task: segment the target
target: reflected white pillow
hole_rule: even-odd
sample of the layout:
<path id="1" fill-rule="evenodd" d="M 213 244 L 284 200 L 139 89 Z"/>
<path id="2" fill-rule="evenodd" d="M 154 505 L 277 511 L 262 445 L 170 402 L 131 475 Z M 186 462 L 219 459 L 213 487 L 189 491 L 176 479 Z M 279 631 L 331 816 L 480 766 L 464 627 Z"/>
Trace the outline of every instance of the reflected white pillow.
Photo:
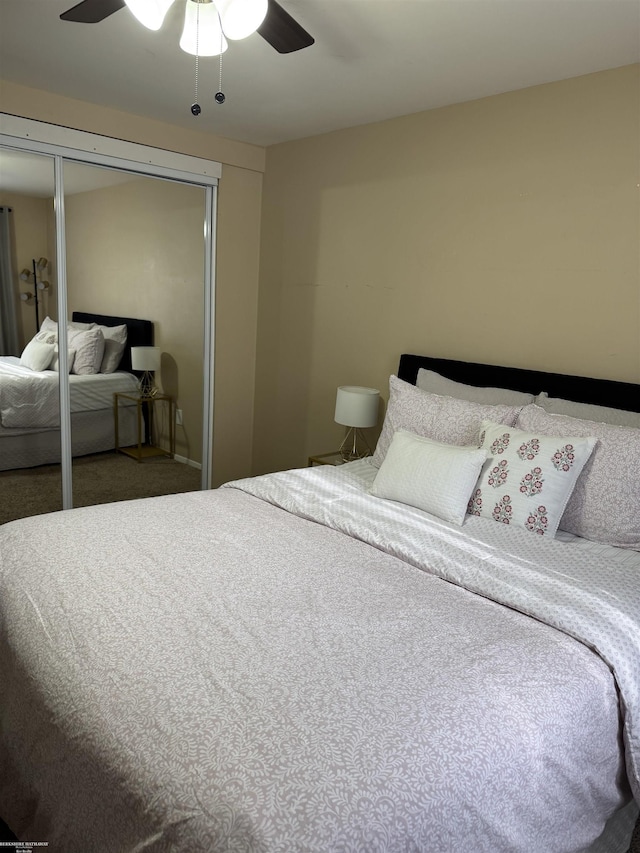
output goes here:
<path id="1" fill-rule="evenodd" d="M 95 328 L 97 324 L 93 322 L 91 323 L 83 323 L 75 321 L 67 321 L 67 329 L 72 329 L 86 331 Z M 41 331 L 48 331 L 57 333 L 58 329 L 58 325 L 56 321 L 54 321 L 47 315 L 42 322 L 41 327 Z"/>
<path id="2" fill-rule="evenodd" d="M 537 534 L 553 538 L 576 483 L 598 440 L 592 436 L 564 436 L 525 431 L 485 421 L 481 437 L 482 445 L 487 453 L 487 458 L 469 504 L 469 512 L 505 524 L 526 529 Z"/>
<path id="3" fill-rule="evenodd" d="M 463 523 L 469 499 L 487 455 L 484 449 L 448 445 L 399 429 L 394 434 L 391 443 L 371 489 L 371 495 L 399 502 L 415 507 L 459 526 Z"/>
<path id="4" fill-rule="evenodd" d="M 103 334 L 104 340 L 104 353 L 99 372 L 104 373 L 112 373 L 116 371 L 120 363 L 124 350 L 127 338 L 127 326 L 125 324 L 111 327 L 100 325 L 99 327 Z"/>
<path id="5" fill-rule="evenodd" d="M 20 360 L 21 365 L 29 368 L 34 371 L 43 371 L 48 369 L 53 358 L 55 347 L 55 343 L 50 343 L 40 339 L 36 336 L 27 345 L 23 351 Z"/>
<path id="6" fill-rule="evenodd" d="M 50 365 L 50 369 L 54 371 L 59 372 L 59 350 L 57 344 L 55 348 L 54 356 Z M 74 349 L 68 349 L 68 372 L 71 373 L 73 368 L 76 352 Z"/>
<path id="7" fill-rule="evenodd" d="M 76 350 L 72 373 L 82 375 L 98 373 L 103 359 L 105 343 L 103 333 L 99 327 L 82 331 L 69 328 L 67 333 L 69 348 Z"/>
<path id="8" fill-rule="evenodd" d="M 70 346 L 71 342 L 78 333 L 98 329 L 97 323 L 84 323 L 73 321 L 67 321 L 68 357 L 68 365 L 69 373 L 93 373 L 100 372 L 101 363 L 95 370 L 95 363 L 97 359 L 97 352 L 93 350 L 85 350 L 78 364 L 79 370 L 74 369 L 76 353 L 76 349 Z M 54 354 L 49 368 L 59 373 L 59 350 L 57 345 L 58 339 L 58 323 L 47 316 L 42 322 L 39 335 L 53 335 L 53 340 L 56 344 Z M 80 342 L 86 344 L 85 340 L 81 338 Z"/>
<path id="9" fill-rule="evenodd" d="M 75 320 L 67 320 L 67 329 L 74 329 L 80 332 L 85 332 L 90 329 L 94 329 L 99 324 L 95 323 L 79 323 Z M 40 327 L 40 332 L 53 332 L 58 333 L 58 324 L 56 320 L 52 320 L 51 317 L 45 317 Z"/>
<path id="10" fill-rule="evenodd" d="M 52 320 L 49 316 L 46 316 L 41 324 L 40 331 L 43 332 L 51 332 L 57 334 L 58 327 L 57 326 L 57 322 Z"/>

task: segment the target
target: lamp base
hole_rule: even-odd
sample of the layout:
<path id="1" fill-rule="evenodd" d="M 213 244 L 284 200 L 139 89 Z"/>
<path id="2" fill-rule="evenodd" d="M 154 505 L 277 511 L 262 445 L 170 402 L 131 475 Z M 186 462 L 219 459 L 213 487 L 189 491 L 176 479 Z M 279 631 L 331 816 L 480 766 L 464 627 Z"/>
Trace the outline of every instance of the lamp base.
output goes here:
<path id="1" fill-rule="evenodd" d="M 372 451 L 362 430 L 358 428 L 350 427 L 338 451 L 344 463 L 367 457 L 372 455 Z"/>
<path id="2" fill-rule="evenodd" d="M 158 393 L 158 389 L 154 385 L 153 373 L 149 371 L 144 371 L 138 383 L 138 387 L 141 398 L 147 399 L 152 398 Z"/>

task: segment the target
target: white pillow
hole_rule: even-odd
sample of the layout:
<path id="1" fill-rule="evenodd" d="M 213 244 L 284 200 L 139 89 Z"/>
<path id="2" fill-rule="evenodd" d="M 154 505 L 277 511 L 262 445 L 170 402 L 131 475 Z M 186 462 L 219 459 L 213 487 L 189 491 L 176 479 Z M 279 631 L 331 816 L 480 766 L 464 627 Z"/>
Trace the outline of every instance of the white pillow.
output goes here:
<path id="1" fill-rule="evenodd" d="M 371 492 L 375 496 L 408 504 L 459 526 L 463 523 L 469 499 L 487 455 L 484 449 L 450 445 L 428 439 L 403 430 L 397 430 L 394 435 L 387 453 L 374 481 Z"/>
<path id="2" fill-rule="evenodd" d="M 116 371 L 120 363 L 127 339 L 127 325 L 122 325 L 110 327 L 101 325 L 98 327 L 102 331 L 105 343 L 103 357 L 100 368 L 100 373 L 112 373 Z"/>
<path id="3" fill-rule="evenodd" d="M 43 332 L 51 332 L 57 334 L 58 329 L 57 322 L 52 320 L 49 316 L 46 316 L 41 324 L 40 331 Z"/>
<path id="4" fill-rule="evenodd" d="M 640 413 L 608 407 L 571 401 L 560 398 L 549 398 L 546 392 L 541 392 L 535 399 L 535 404 L 550 414 L 558 414 L 591 421 L 601 423 L 640 428 Z"/>
<path id="5" fill-rule="evenodd" d="M 20 364 L 29 368 L 34 371 L 43 371 L 48 369 L 53 357 L 55 348 L 55 344 L 46 342 L 42 340 L 38 340 L 36 335 L 27 345 L 23 351 L 20 360 Z"/>
<path id="6" fill-rule="evenodd" d="M 59 349 L 56 344 L 53 358 L 49 368 L 54 371 L 59 372 Z M 76 351 L 73 349 L 68 349 L 68 372 L 71 373 L 75 359 Z"/>
<path id="7" fill-rule="evenodd" d="M 447 444 L 462 446 L 476 445 L 482 422 L 486 419 L 507 424 L 513 424 L 522 406 L 486 405 L 428 393 L 392 375 L 389 384 L 389 400 L 382 429 L 372 461 L 378 468 L 382 463 L 395 431 L 401 429 Z"/>
<path id="8" fill-rule="evenodd" d="M 46 335 L 55 343 L 55 351 L 49 369 L 59 372 L 59 350 L 57 345 L 58 341 L 58 323 L 47 316 L 43 321 L 41 325 L 41 329 L 38 337 Z M 98 327 L 96 323 L 82 323 L 74 321 L 67 321 L 67 339 L 69 344 L 78 332 L 83 331 L 89 331 Z M 83 364 L 80 364 L 81 372 L 86 373 L 91 373 L 100 372 L 97 370 L 89 369 L 94 363 L 95 354 L 85 353 L 83 356 Z M 73 373 L 80 372 L 73 369 L 75 362 L 76 350 L 69 345 L 68 354 L 68 367 L 69 373 Z"/>
<path id="9" fill-rule="evenodd" d="M 487 458 L 469 504 L 470 513 L 553 538 L 576 483 L 598 440 L 592 436 L 584 437 L 548 435 L 535 432 L 529 432 L 486 421 L 483 425 L 481 444 L 487 452 Z"/>
<path id="10" fill-rule="evenodd" d="M 549 414 L 535 404 L 524 408 L 516 423 L 524 429 L 540 431 L 545 434 L 566 431 L 579 436 L 595 436 L 598 442 L 575 487 L 559 525 L 560 529 L 591 540 L 619 547 L 640 550 L 640 429 L 592 422 L 563 415 Z"/>
<path id="11" fill-rule="evenodd" d="M 495 405 L 499 404 L 514 405 L 525 405 L 534 402 L 534 395 L 514 390 L 490 387 L 477 387 L 455 381 L 442 376 L 436 372 L 424 368 L 420 368 L 417 375 L 416 386 L 421 389 L 436 394 L 448 396 L 472 402 Z"/>
<path id="12" fill-rule="evenodd" d="M 55 344 L 57 341 L 57 335 L 51 332 L 41 330 L 34 336 L 33 340 L 34 340 L 49 344 L 51 343 Z"/>
<path id="13" fill-rule="evenodd" d="M 92 329 L 98 325 L 94 322 L 90 323 L 83 323 L 75 321 L 67 321 L 67 328 L 76 330 L 77 331 L 84 331 Z M 41 327 L 41 331 L 48 331 L 57 333 L 58 329 L 58 325 L 56 321 L 53 321 L 48 315 L 42 322 Z"/>
<path id="14" fill-rule="evenodd" d="M 67 334 L 69 347 L 76 351 L 72 372 L 79 375 L 94 374 L 99 372 L 103 357 L 105 344 L 103 333 L 99 327 L 82 331 L 69 328 Z"/>

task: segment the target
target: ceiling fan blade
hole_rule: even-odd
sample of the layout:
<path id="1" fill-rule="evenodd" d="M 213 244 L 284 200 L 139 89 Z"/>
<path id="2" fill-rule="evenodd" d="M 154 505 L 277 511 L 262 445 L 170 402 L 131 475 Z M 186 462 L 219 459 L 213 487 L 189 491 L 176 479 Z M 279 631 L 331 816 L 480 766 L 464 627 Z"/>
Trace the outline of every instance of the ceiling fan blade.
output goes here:
<path id="1" fill-rule="evenodd" d="M 297 51 L 314 44 L 314 38 L 300 26 L 291 15 L 282 8 L 276 0 L 268 0 L 268 9 L 266 17 L 258 30 L 259 34 L 278 52 L 284 54 Z M 83 0 L 60 15 L 61 20 L 84 23 L 98 23 L 125 6 L 125 0 Z"/>
<path id="2" fill-rule="evenodd" d="M 268 0 L 268 9 L 265 19 L 257 31 L 278 53 L 290 53 L 307 47 L 314 44 L 314 38 L 302 28 L 292 16 L 287 12 L 274 0 Z"/>
<path id="3" fill-rule="evenodd" d="M 79 3 L 60 15 L 61 20 L 85 23 L 98 23 L 125 6 L 125 0 L 82 0 Z"/>

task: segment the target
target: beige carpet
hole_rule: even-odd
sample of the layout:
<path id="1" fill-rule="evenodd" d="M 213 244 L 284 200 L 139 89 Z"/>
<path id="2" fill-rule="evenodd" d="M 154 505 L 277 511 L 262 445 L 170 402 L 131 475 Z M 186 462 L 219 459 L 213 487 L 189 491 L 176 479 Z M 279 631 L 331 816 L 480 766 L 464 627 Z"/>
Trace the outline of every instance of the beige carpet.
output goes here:
<path id="1" fill-rule="evenodd" d="M 148 459 L 140 463 L 122 454 L 112 451 L 79 458 L 73 460 L 73 506 L 86 506 L 101 503 L 196 490 L 200 489 L 201 471 L 195 468 L 168 458 L 160 457 Z M 0 523 L 27 516 L 55 511 L 62 508 L 61 487 L 61 470 L 59 465 L 47 465 L 29 469 L 0 472 Z"/>

